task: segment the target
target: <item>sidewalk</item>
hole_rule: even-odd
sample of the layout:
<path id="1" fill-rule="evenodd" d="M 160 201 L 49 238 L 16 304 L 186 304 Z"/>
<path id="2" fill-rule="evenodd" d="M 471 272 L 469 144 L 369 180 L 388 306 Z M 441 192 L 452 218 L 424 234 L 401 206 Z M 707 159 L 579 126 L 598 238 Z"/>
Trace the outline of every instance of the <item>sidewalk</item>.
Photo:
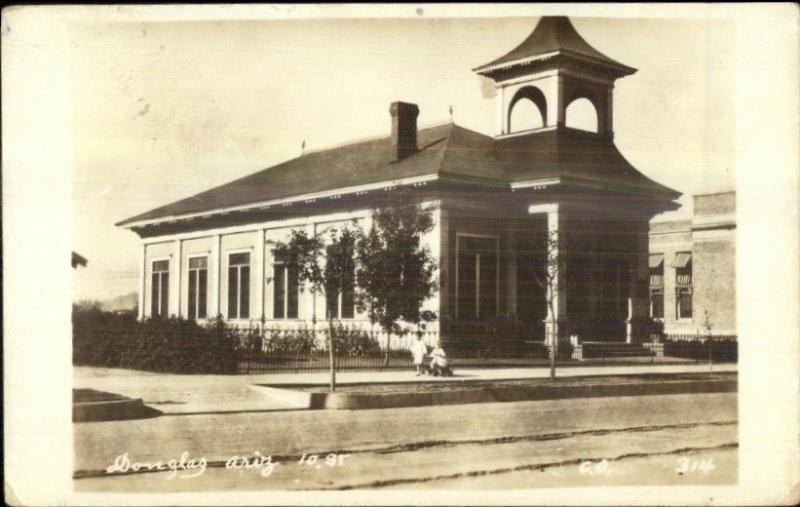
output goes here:
<path id="1" fill-rule="evenodd" d="M 184 375 L 143 372 L 113 368 L 75 367 L 73 374 L 73 388 L 84 388 L 110 392 L 136 399 L 141 398 L 145 404 L 162 411 L 165 415 L 288 410 L 296 409 L 292 404 L 266 396 L 253 386 L 257 384 L 289 387 L 295 385 L 328 385 L 329 372 L 243 375 Z M 337 372 L 337 384 L 432 382 L 458 382 L 547 378 L 550 374 L 548 368 L 531 368 L 487 369 L 458 369 L 454 377 L 445 378 L 415 375 L 414 371 L 364 372 Z M 571 377 L 682 373 L 708 373 L 708 364 L 674 365 L 572 367 L 557 368 L 557 376 L 562 378 Z M 713 365 L 714 373 L 737 372 L 737 364 Z"/>

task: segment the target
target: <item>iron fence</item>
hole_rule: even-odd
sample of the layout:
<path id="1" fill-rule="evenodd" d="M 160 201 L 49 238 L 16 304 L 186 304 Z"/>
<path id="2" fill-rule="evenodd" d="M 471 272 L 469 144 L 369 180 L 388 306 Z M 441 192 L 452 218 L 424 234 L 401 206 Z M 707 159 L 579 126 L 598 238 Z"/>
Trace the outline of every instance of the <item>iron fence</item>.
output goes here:
<path id="1" fill-rule="evenodd" d="M 670 335 L 652 342 L 639 343 L 607 342 L 559 343 L 555 364 L 560 367 L 571 366 L 666 364 L 735 363 L 739 357 L 736 336 Z M 542 340 L 503 340 L 496 334 L 484 334 L 497 340 L 454 339 L 451 328 L 441 341 L 450 365 L 455 369 L 483 368 L 546 367 L 550 365 L 550 349 Z M 291 342 L 292 331 L 265 329 L 262 341 L 238 348 L 240 373 L 272 373 L 321 372 L 329 369 L 329 353 L 327 347 L 327 330 L 314 331 L 314 345 L 296 351 L 278 350 L 269 346 L 270 333 L 285 334 L 287 342 Z M 388 355 L 379 344 L 375 333 L 347 330 L 348 334 L 337 336 L 335 342 L 335 363 L 337 371 L 370 371 L 413 370 L 415 366 L 409 350 L 390 350 Z"/>
<path id="2" fill-rule="evenodd" d="M 261 373 L 321 372 L 329 369 L 329 331 L 326 327 L 273 328 L 259 324 L 248 328 L 235 328 L 219 320 L 203 326 L 180 319 L 152 319 L 142 322 L 110 315 L 78 315 L 73 321 L 73 362 L 77 365 L 127 368 L 174 373 Z M 441 344 L 453 369 L 547 367 L 550 363 L 550 349 L 527 322 L 508 319 L 498 319 L 491 321 L 444 321 L 420 333 L 428 345 Z M 557 366 L 583 366 L 658 363 L 729 363 L 738 361 L 738 347 L 735 335 L 709 336 L 695 333 L 656 335 L 650 342 L 629 344 L 622 341 L 572 341 L 559 344 L 556 356 Z M 338 325 L 334 327 L 335 365 L 338 371 L 414 370 L 414 366 L 409 348 L 416 339 L 414 333 L 391 339 L 387 354 L 387 336 L 376 329 Z"/>

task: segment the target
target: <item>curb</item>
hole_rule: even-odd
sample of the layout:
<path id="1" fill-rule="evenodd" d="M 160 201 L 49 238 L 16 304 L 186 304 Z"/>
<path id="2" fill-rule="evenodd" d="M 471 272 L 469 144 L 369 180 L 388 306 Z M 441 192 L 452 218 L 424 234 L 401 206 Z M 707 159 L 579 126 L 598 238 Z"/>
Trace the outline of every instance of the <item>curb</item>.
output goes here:
<path id="1" fill-rule="evenodd" d="M 266 386 L 250 386 L 259 392 L 299 409 L 355 410 L 464 404 L 474 403 L 533 401 L 578 398 L 704 393 L 735 392 L 737 388 L 737 379 L 712 379 L 708 380 L 672 380 L 610 385 L 602 384 L 570 386 L 556 385 L 486 387 L 467 388 L 449 391 L 429 392 L 408 392 L 381 394 L 316 393 Z"/>
<path id="2" fill-rule="evenodd" d="M 124 399 L 122 400 L 117 400 L 90 402 L 83 402 L 73 403 L 73 407 L 72 422 L 91 422 L 145 418 L 156 417 L 163 413 L 148 406 L 143 403 L 142 399 Z"/>

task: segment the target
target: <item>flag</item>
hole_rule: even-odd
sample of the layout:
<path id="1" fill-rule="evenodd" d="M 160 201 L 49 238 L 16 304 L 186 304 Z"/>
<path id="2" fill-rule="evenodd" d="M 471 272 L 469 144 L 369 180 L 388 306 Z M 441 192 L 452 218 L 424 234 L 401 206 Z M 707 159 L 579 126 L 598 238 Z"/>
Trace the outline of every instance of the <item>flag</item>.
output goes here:
<path id="1" fill-rule="evenodd" d="M 449 113 L 452 120 L 453 114 L 453 108 L 451 104 L 449 107 Z"/>

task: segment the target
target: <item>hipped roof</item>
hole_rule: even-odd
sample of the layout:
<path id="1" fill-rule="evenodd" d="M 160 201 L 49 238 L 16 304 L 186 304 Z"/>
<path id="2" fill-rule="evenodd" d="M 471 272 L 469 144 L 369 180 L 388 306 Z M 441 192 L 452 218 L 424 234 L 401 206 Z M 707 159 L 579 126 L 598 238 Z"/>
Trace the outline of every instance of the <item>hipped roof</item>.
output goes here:
<path id="1" fill-rule="evenodd" d="M 358 142 L 307 154 L 189 197 L 123 220 L 116 225 L 125 226 L 139 222 L 215 212 L 224 209 L 364 185 L 420 176 L 494 183 L 509 187 L 515 182 L 542 179 L 561 178 L 588 183 L 602 190 L 648 194 L 659 200 L 671 200 L 679 197 L 679 193 L 648 178 L 635 169 L 620 153 L 610 138 L 571 129 L 557 129 L 498 139 L 450 123 L 419 130 L 417 152 L 398 162 L 393 161 L 390 137 Z"/>

